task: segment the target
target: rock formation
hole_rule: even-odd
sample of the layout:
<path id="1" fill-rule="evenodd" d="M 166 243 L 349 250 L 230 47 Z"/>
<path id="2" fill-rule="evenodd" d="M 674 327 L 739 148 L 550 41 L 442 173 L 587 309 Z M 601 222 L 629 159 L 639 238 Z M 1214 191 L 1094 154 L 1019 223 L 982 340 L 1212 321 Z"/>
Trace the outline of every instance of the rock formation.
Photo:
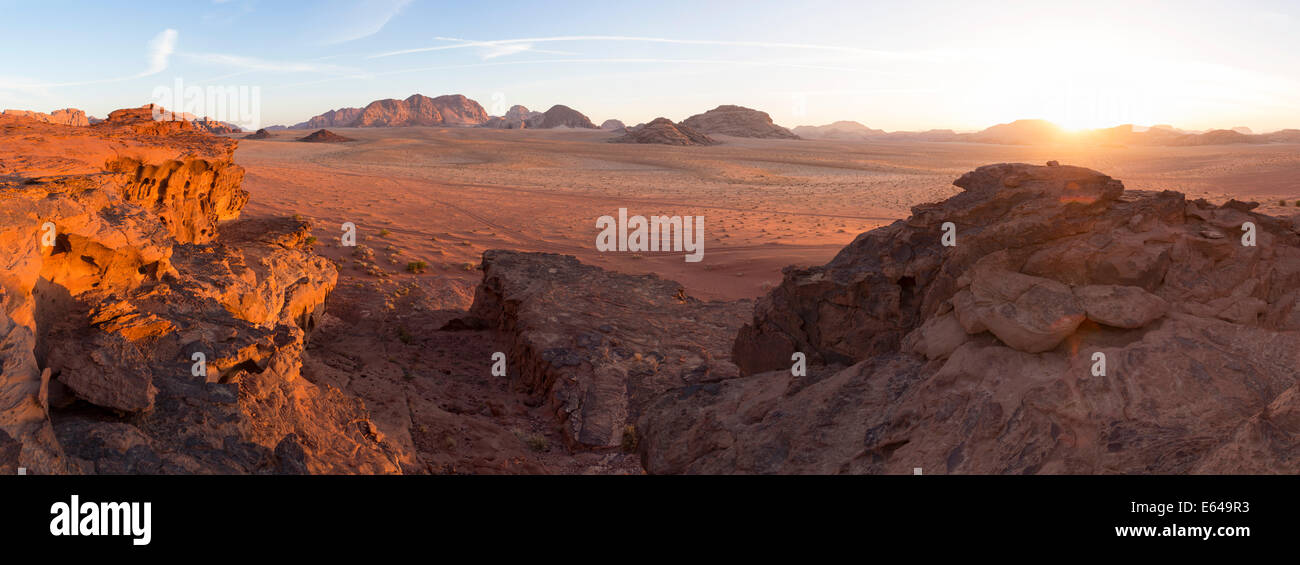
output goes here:
<path id="1" fill-rule="evenodd" d="M 301 353 L 338 275 L 332 264 L 307 250 L 308 223 L 289 218 L 237 220 L 248 194 L 238 187 L 244 171 L 230 160 L 237 142 L 203 133 L 189 121 L 155 121 L 148 107 L 113 112 L 105 122 L 86 128 L 0 118 L 0 331 L 0 467 L 23 466 L 33 473 L 274 473 L 399 472 L 397 454 L 369 422 L 363 405 L 333 389 L 317 386 L 300 376 Z"/>
<path id="2" fill-rule="evenodd" d="M 257 140 L 268 139 L 272 137 L 270 133 L 267 129 L 263 128 L 256 131 L 255 133 L 244 136 L 243 139 L 248 139 Z"/>
<path id="3" fill-rule="evenodd" d="M 1189 201 L 1180 193 L 1125 192 L 1120 181 L 1080 167 L 1003 164 L 980 167 L 953 183 L 965 191 L 944 202 L 915 206 L 912 217 L 861 235 L 824 267 L 787 269 L 783 283 L 756 304 L 753 320 L 738 333 L 732 352 L 742 376 L 692 393 L 666 393 L 644 407 L 637 425 L 644 466 L 652 473 L 910 473 L 919 466 L 926 473 L 1299 473 L 1300 401 L 1300 237 L 1291 223 L 1251 212 L 1254 203 Z M 792 356 L 807 356 L 807 375 L 792 376 Z M 1241 241 L 1246 221 L 1257 229 L 1254 247 Z M 955 228 L 953 246 L 944 246 L 945 223 Z"/>
<path id="4" fill-rule="evenodd" d="M 527 127 L 532 128 L 548 129 L 564 127 L 571 128 L 598 129 L 587 116 L 573 109 L 563 105 L 554 105 L 539 117 L 528 119 Z"/>
<path id="5" fill-rule="evenodd" d="M 674 123 L 669 119 L 660 117 L 649 123 L 630 131 L 625 134 L 609 141 L 616 143 L 650 143 L 685 146 L 694 145 L 710 145 L 719 143 L 713 139 L 686 126 Z"/>
<path id="6" fill-rule="evenodd" d="M 312 129 L 332 127 L 394 127 L 417 126 L 445 126 L 462 127 L 477 126 L 488 121 L 487 113 L 477 102 L 462 95 L 445 95 L 431 98 L 418 94 L 414 94 L 404 100 L 388 99 L 373 101 L 364 108 L 344 108 L 330 111 L 293 126 L 292 129 Z"/>
<path id="7" fill-rule="evenodd" d="M 73 126 L 86 126 L 91 124 L 90 120 L 82 110 L 69 108 L 54 111 L 48 114 L 38 112 L 19 110 L 4 110 L 0 115 L 32 119 L 38 121 Z"/>
<path id="8" fill-rule="evenodd" d="M 725 358 L 726 343 L 739 327 L 752 302 L 703 302 L 687 296 L 679 284 L 656 277 L 617 274 L 580 263 L 572 256 L 490 250 L 483 255 L 483 282 L 479 285 L 468 317 L 455 323 L 458 327 L 499 329 L 509 343 L 508 366 L 519 372 L 520 384 L 553 412 L 567 443 L 578 449 L 617 447 L 636 442 L 635 422 L 645 404 L 670 389 L 699 387 L 737 375 L 736 367 Z"/>
<path id="9" fill-rule="evenodd" d="M 621 131 L 627 129 L 625 124 L 619 120 L 615 119 L 607 119 L 599 126 L 601 130 Z"/>
<path id="10" fill-rule="evenodd" d="M 341 109 L 331 110 L 320 115 L 313 117 L 306 121 L 290 126 L 286 129 L 319 129 L 331 127 L 352 127 L 356 122 L 362 111 L 362 108 L 339 108 Z"/>
<path id="11" fill-rule="evenodd" d="M 355 141 L 354 139 L 339 135 L 324 129 L 321 129 L 297 140 L 301 142 L 322 143 L 338 143 Z"/>
<path id="12" fill-rule="evenodd" d="M 692 116 L 682 121 L 683 125 L 705 134 L 714 135 L 727 135 L 737 137 L 798 139 L 798 136 L 783 127 L 774 124 L 767 113 L 735 105 L 723 105 L 704 113 Z"/>
<path id="13" fill-rule="evenodd" d="M 802 138 L 810 139 L 861 140 L 879 138 L 886 135 L 885 131 L 871 128 L 855 121 L 838 121 L 833 123 L 821 126 L 800 126 L 793 128 L 792 132 Z"/>
<path id="14" fill-rule="evenodd" d="M 540 112 L 531 111 L 527 108 L 521 105 L 514 105 L 502 116 L 491 117 L 480 126 L 482 127 L 500 129 L 524 129 L 529 127 L 529 121 L 538 122 L 544 115 Z"/>

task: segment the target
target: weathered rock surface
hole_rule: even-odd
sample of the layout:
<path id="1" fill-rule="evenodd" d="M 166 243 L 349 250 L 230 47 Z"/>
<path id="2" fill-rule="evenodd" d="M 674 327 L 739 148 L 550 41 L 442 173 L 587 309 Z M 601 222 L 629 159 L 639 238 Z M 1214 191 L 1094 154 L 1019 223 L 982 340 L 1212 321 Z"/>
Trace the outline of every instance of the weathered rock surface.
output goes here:
<path id="1" fill-rule="evenodd" d="M 592 449 L 616 447 L 637 442 L 635 423 L 645 405 L 667 390 L 680 388 L 695 389 L 738 375 L 735 365 L 719 356 L 753 304 L 748 301 L 703 302 L 687 296 L 679 284 L 653 276 L 621 275 L 583 264 L 570 256 L 490 250 L 483 257 L 484 280 L 478 288 L 469 316 L 453 324 L 460 327 L 497 329 L 504 333 L 509 344 L 507 364 L 537 401 L 550 407 L 570 447 Z"/>
<path id="2" fill-rule="evenodd" d="M 735 105 L 723 105 L 701 114 L 693 115 L 680 123 L 684 126 L 708 135 L 727 135 L 737 137 L 798 139 L 797 135 L 785 128 L 775 124 L 767 113 Z"/>
<path id="3" fill-rule="evenodd" d="M 676 124 L 666 118 L 658 118 L 646 124 L 610 141 L 614 143 L 649 143 L 684 146 L 697 145 L 710 145 L 719 143 L 713 139 L 684 125 Z"/>
<path id="4" fill-rule="evenodd" d="M 980 167 L 954 182 L 964 192 L 944 202 L 917 206 L 909 219 L 861 235 L 826 266 L 787 270 L 782 284 L 756 304 L 753 321 L 739 332 L 732 353 L 742 375 L 695 390 L 667 391 L 642 409 L 637 425 L 643 464 L 651 473 L 910 473 L 919 466 L 926 473 L 1300 473 L 1300 402 L 1300 236 L 1288 222 L 1251 212 L 1253 203 L 1188 201 L 1180 193 L 1126 193 L 1118 180 L 1079 167 L 1003 164 Z M 791 376 L 791 355 L 804 352 L 810 364 L 807 376 Z M 1244 221 L 1257 226 L 1257 246 L 1244 246 L 1239 238 Z M 955 226 L 955 246 L 943 246 L 944 223 Z"/>
<path id="5" fill-rule="evenodd" d="M 230 161 L 236 142 L 202 133 L 188 121 L 155 121 L 147 108 L 114 112 L 104 123 L 82 127 L 0 118 L 0 214 L 0 375 L 0 466 L 16 448 L 18 463 L 36 473 L 170 473 L 397 472 L 399 455 L 370 424 L 361 402 L 300 377 L 304 341 L 317 322 L 338 274 L 332 264 L 306 250 L 309 225 L 289 218 L 232 221 L 218 235 L 217 222 L 236 219 L 248 196 L 238 185 L 244 171 Z"/>

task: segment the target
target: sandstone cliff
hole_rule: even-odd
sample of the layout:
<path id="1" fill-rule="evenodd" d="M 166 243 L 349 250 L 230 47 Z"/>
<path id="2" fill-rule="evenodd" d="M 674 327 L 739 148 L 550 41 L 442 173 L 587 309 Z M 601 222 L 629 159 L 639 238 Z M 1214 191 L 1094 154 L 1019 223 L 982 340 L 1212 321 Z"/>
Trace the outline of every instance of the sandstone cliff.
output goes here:
<path id="1" fill-rule="evenodd" d="M 289 219 L 236 220 L 248 194 L 238 187 L 244 171 L 230 161 L 236 142 L 202 133 L 191 122 L 155 122 L 146 108 L 114 112 L 107 121 L 87 128 L 0 118 L 0 327 L 0 466 L 22 466 L 34 473 L 216 473 L 397 472 L 399 457 L 368 421 L 363 405 L 333 389 L 318 386 L 300 377 L 301 352 L 337 276 L 334 266 L 306 249 L 307 224 Z"/>

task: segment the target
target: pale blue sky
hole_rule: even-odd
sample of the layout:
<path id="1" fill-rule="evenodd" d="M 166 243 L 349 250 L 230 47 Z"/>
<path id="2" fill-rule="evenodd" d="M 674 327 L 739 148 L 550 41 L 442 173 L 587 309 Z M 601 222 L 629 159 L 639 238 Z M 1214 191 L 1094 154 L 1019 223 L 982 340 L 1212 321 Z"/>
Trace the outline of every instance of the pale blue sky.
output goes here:
<path id="1" fill-rule="evenodd" d="M 764 109 L 783 125 L 821 124 L 845 118 L 888 130 L 937 128 L 974 129 L 1019 118 L 1047 118 L 1072 127 L 1165 123 L 1196 129 L 1248 126 L 1260 131 L 1300 126 L 1300 14 L 1296 1 L 1214 2 L 975 2 L 762 1 L 574 2 L 343 0 L 300 2 L 266 0 L 93 2 L 0 0 L 0 107 L 48 111 L 73 106 L 100 116 L 115 108 L 145 104 L 158 87 L 174 85 L 260 86 L 262 124 L 294 123 L 327 110 L 382 98 L 463 93 L 492 110 L 519 103 L 538 110 L 562 102 L 599 121 L 615 117 L 632 124 L 663 116 L 678 120 L 726 102 Z"/>

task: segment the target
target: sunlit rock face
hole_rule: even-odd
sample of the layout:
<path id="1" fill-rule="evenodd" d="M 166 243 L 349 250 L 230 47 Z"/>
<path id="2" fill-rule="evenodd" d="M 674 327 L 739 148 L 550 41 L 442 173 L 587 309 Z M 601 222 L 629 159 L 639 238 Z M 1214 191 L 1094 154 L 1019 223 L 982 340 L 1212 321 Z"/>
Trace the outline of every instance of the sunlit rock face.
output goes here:
<path id="1" fill-rule="evenodd" d="M 304 339 L 314 328 L 338 276 L 335 267 L 309 250 L 309 224 L 289 218 L 237 220 L 249 194 L 239 187 L 244 170 L 231 161 L 236 142 L 211 135 L 185 121 L 156 121 L 149 107 L 116 111 L 104 122 L 88 127 L 63 125 L 22 117 L 0 117 L 0 356 L 0 455 L 35 473 L 180 473 L 399 472 L 399 455 L 369 423 L 364 406 L 335 389 L 320 387 L 300 377 Z"/>
<path id="2" fill-rule="evenodd" d="M 787 270 L 782 284 L 757 302 L 752 319 L 736 336 L 732 357 L 742 375 L 682 394 L 663 394 L 645 408 L 637 424 L 644 466 L 649 472 L 866 473 L 999 473 L 1164 473 L 1239 472 L 1293 473 L 1300 471 L 1295 439 L 1300 432 L 1296 386 L 1300 371 L 1300 237 L 1290 222 L 1252 212 L 1254 204 L 1232 201 L 1220 206 L 1174 193 L 1125 192 L 1121 182 L 1093 170 L 1053 165 L 1002 164 L 979 167 L 954 182 L 964 192 L 944 202 L 916 206 L 911 217 L 861 235 L 825 266 Z M 807 356 L 807 374 L 793 375 L 791 359 L 796 354 Z"/>

